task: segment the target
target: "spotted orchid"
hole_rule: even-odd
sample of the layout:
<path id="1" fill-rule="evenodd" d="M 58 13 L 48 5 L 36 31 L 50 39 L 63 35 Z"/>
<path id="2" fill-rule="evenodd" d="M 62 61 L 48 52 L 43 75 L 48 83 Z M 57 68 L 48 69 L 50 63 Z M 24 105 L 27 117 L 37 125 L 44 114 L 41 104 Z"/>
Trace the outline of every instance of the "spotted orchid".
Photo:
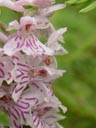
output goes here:
<path id="1" fill-rule="evenodd" d="M 4 54 L 2 50 L 0 52 L 1 56 L 0 57 L 0 87 L 3 81 L 6 81 L 9 85 L 11 83 L 13 79 L 12 74 L 11 72 L 13 68 L 13 64 L 10 58 L 10 57 L 3 55 Z M 9 66 L 10 64 L 10 68 Z"/>
<path id="2" fill-rule="evenodd" d="M 52 55 L 54 52 L 49 48 L 40 42 L 37 38 L 33 33 L 35 29 L 43 29 L 47 27 L 48 26 L 48 22 L 44 20 L 43 22 L 42 20 L 42 23 L 40 18 L 40 23 L 38 17 L 36 20 L 35 17 L 25 16 L 20 19 L 20 24 L 16 21 L 11 22 L 9 25 L 9 26 L 8 30 L 15 29 L 17 29 L 17 32 L 11 35 L 9 40 L 7 42 L 4 47 L 4 50 L 5 54 L 9 55 L 10 56 L 14 54 L 19 51 L 21 51 L 27 54 L 28 55 L 34 55 L 32 56 L 41 55 Z"/>
<path id="3" fill-rule="evenodd" d="M 56 1 L 52 0 L 20 0 L 16 2 L 17 5 L 21 5 L 22 6 L 30 4 L 30 5 L 35 6 L 42 8 L 44 8 L 54 3 Z"/>
<path id="4" fill-rule="evenodd" d="M 61 9 L 65 8 L 67 6 L 64 4 L 56 4 L 58 5 L 54 5 L 44 8 L 40 9 L 40 15 L 44 17 L 48 17 L 49 18 L 52 14 L 54 12 Z"/>
<path id="5" fill-rule="evenodd" d="M 38 7 L 39 15 L 44 16 L 42 17 L 47 16 L 48 16 L 53 12 L 55 11 L 66 7 L 67 6 L 63 4 L 51 5 L 55 3 L 55 0 L 20 0 L 16 2 L 16 4 L 23 7 L 25 5 L 29 5 Z"/>
<path id="6" fill-rule="evenodd" d="M 63 8 L 66 6 L 63 4 L 59 4 L 55 5 L 55 0 L 0 0 L 0 6 L 9 8 L 14 11 L 18 14 L 20 13 L 19 17 L 10 22 L 2 29 L 0 29 L 0 40 L 3 44 L 0 48 L 0 110 L 5 112 L 9 118 L 9 124 L 8 128 L 62 128 L 62 126 L 57 122 L 65 117 L 60 114 L 61 110 L 64 114 L 68 109 L 64 106 L 62 104 L 53 92 L 52 87 L 54 80 L 62 76 L 65 70 L 58 70 L 58 66 L 56 58 L 56 55 L 60 54 L 64 54 L 68 52 L 62 47 L 62 45 L 58 42 L 64 42 L 63 37 L 64 32 L 65 32 L 67 27 L 56 30 L 52 23 L 51 23 L 49 18 L 53 13 L 53 12 Z M 4 124 L 0 124 L 0 128 L 5 128 Z M 43 38 L 44 36 L 44 42 Z"/>
<path id="7" fill-rule="evenodd" d="M 54 53 L 57 54 L 67 54 L 68 53 L 65 48 L 61 46 L 58 42 L 64 42 L 62 34 L 66 32 L 67 30 L 66 26 L 65 28 L 62 28 L 58 30 L 53 32 L 48 39 L 47 46 L 52 49 L 53 49 Z"/>
<path id="8" fill-rule="evenodd" d="M 34 125 L 34 128 L 53 128 L 54 127 L 55 128 L 57 124 L 57 121 L 65 118 L 58 113 L 60 111 L 58 110 L 60 109 L 56 108 L 49 103 L 50 104 L 47 104 L 43 103 L 43 104 L 36 106 L 32 112 L 32 121 Z"/>
<path id="9" fill-rule="evenodd" d="M 3 6 L 11 9 L 18 12 L 23 12 L 24 10 L 25 9 L 21 6 L 16 5 L 15 2 L 14 2 L 11 0 L 5 0 L 7 1 L 3 0 L 0 0 L 0 6 Z"/>
<path id="10" fill-rule="evenodd" d="M 36 81 L 40 83 L 41 82 L 48 82 L 52 81 L 57 78 L 63 75 L 64 71 L 63 70 L 59 70 L 46 66 L 40 65 L 43 64 L 39 62 L 41 61 L 36 59 L 38 57 L 32 58 L 34 57 L 27 57 L 23 55 L 23 57 L 20 53 L 19 56 L 19 57 L 15 55 L 12 58 L 14 59 L 15 65 L 15 66 L 12 72 L 13 76 L 15 82 L 18 83 L 16 87 L 16 90 L 19 90 L 19 93 L 14 92 L 16 93 L 14 93 L 15 97 L 15 101 L 17 99 L 16 96 L 17 95 L 19 95 L 22 91 L 23 90 L 24 90 L 29 83 L 32 82 Z M 33 61 L 36 60 L 38 61 Z"/>
<path id="11" fill-rule="evenodd" d="M 16 84 L 12 84 L 14 85 L 11 85 L 11 87 L 7 87 L 2 85 L 2 87 L 0 89 L 0 108 L 7 112 L 9 116 L 9 121 L 11 122 L 10 127 L 11 128 L 22 128 L 23 125 L 30 125 L 28 124 L 32 125 L 31 122 L 33 121 L 30 121 L 31 117 L 30 117 L 32 105 L 33 107 L 39 104 L 44 102 L 44 97 L 40 91 L 38 91 L 38 90 L 34 85 L 32 89 L 26 89 L 21 95 L 17 102 L 14 102 L 15 97 L 14 99 L 12 95 L 12 94 L 15 88 Z"/>

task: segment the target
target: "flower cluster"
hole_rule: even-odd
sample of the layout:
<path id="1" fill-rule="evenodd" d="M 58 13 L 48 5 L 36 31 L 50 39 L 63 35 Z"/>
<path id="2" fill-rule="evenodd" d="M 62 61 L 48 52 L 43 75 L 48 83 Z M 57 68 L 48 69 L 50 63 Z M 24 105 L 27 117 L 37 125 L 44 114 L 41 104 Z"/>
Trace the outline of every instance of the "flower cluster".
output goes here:
<path id="1" fill-rule="evenodd" d="M 62 105 L 62 104 L 56 96 L 52 90 L 52 84 L 54 80 L 62 76 L 65 71 L 63 70 L 58 70 L 55 55 L 68 53 L 62 46 L 59 42 L 63 42 L 63 33 L 66 32 L 66 28 L 62 28 L 58 30 L 56 30 L 49 20 L 49 18 L 55 10 L 61 9 L 66 6 L 62 4 L 54 5 L 55 1 L 51 0 L 21 0 L 17 1 L 7 0 L 0 0 L 0 6 L 3 6 L 9 8 L 14 11 L 20 12 L 21 16 L 19 21 L 15 20 L 10 22 L 8 26 L 5 30 L 8 34 L 6 35 L 2 30 L 0 33 L 0 41 L 3 42 L 3 46 L 0 49 L 0 110 L 5 111 L 8 115 L 10 124 L 9 128 L 24 128 L 22 127 L 31 128 L 62 128 L 58 122 L 56 122 L 64 118 L 60 113 L 61 109 L 65 114 L 66 110 L 66 107 Z M 41 39 L 42 37 L 46 40 L 45 43 L 42 43 Z M 0 125 L 3 128 L 3 124 Z"/>

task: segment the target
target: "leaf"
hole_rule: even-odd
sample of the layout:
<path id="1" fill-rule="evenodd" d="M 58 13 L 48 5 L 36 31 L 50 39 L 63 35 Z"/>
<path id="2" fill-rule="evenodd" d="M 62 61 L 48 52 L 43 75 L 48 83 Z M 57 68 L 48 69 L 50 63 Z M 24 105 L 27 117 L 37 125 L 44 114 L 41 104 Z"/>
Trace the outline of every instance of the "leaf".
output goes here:
<path id="1" fill-rule="evenodd" d="M 0 111 L 0 123 L 6 126 L 10 125 L 9 124 L 8 122 L 8 118 L 7 114 L 2 111 Z"/>
<path id="2" fill-rule="evenodd" d="M 93 3 L 86 7 L 80 10 L 80 13 L 85 13 L 92 10 L 96 8 L 96 1 L 93 2 Z"/>
<path id="3" fill-rule="evenodd" d="M 75 4 L 77 0 L 70 0 L 64 3 L 68 4 Z"/>
<path id="4" fill-rule="evenodd" d="M 22 13 L 18 13 L 12 10 L 5 7 L 0 7 L 0 21 L 5 23 L 8 24 L 10 22 L 14 20 L 18 20 L 20 18 L 21 14 Z"/>
<path id="5" fill-rule="evenodd" d="M 69 4 L 78 4 L 83 3 L 89 1 L 87 0 L 70 0 L 64 3 Z"/>
<path id="6" fill-rule="evenodd" d="M 87 2 L 89 0 L 77 0 L 76 4 L 79 3 L 77 4 Z"/>

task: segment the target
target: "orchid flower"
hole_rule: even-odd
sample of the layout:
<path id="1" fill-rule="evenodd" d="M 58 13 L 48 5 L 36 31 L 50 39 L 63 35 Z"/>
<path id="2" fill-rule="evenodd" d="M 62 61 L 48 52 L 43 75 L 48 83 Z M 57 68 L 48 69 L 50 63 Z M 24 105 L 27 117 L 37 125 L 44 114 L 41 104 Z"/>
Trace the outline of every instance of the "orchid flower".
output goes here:
<path id="1" fill-rule="evenodd" d="M 49 20 L 49 17 L 56 11 L 65 7 L 65 4 L 54 4 L 55 0 L 5 0 L 0 0 L 0 6 L 6 7 L 17 12 L 20 12 L 20 16 L 19 20 L 12 21 L 7 25 L 5 25 L 9 27 L 4 28 L 4 32 L 10 31 L 7 36 L 3 33 L 1 28 L 0 35 L 0 41 L 5 44 L 0 49 L 0 110 L 4 111 L 8 114 L 10 127 L 9 125 L 8 128 L 62 128 L 62 126 L 57 122 L 65 117 L 60 114 L 61 110 L 64 114 L 67 110 L 67 109 L 59 100 L 55 95 L 52 89 L 52 84 L 54 80 L 62 76 L 65 70 L 58 70 L 58 67 L 55 55 L 68 53 L 62 46 L 59 42 L 64 42 L 63 37 L 64 32 L 66 32 L 66 27 L 56 30 L 52 24 Z M 45 38 L 45 42 L 41 41 L 43 36 Z M 0 124 L 0 128 L 4 128 L 3 124 Z M 2 23 L 1 26 L 2 28 Z"/>
<path id="2" fill-rule="evenodd" d="M 31 82 L 37 81 L 38 82 L 48 82 L 52 81 L 57 78 L 61 76 L 62 76 L 65 71 L 61 70 L 58 70 L 47 66 L 43 66 L 41 65 L 40 67 L 40 60 L 38 63 L 38 58 L 36 62 L 36 58 L 28 57 L 26 57 L 26 55 L 24 60 L 24 56 L 25 55 L 21 56 L 20 60 L 17 55 L 17 59 L 16 59 L 16 56 L 15 56 L 11 57 L 13 58 L 15 57 L 16 60 L 13 60 L 15 61 L 15 65 L 13 70 L 12 71 L 12 75 L 13 77 L 15 82 L 18 83 L 16 87 L 16 90 L 19 90 L 19 93 L 18 94 L 15 93 L 14 95 L 19 95 L 20 92 L 21 94 L 22 90 L 24 90 L 25 89 L 27 85 Z M 16 97 L 15 98 L 16 100 Z"/>
<path id="3" fill-rule="evenodd" d="M 63 32 L 64 34 L 67 30 L 66 26 L 65 28 L 62 28 L 58 30 L 53 32 L 50 36 L 47 43 L 46 44 L 47 46 L 53 50 L 55 54 L 63 54 L 61 53 L 66 54 L 68 53 L 65 48 L 61 46 L 58 42 L 58 41 L 63 42 L 64 42 L 63 37 L 62 38 Z"/>
<path id="4" fill-rule="evenodd" d="M 24 10 L 25 9 L 21 6 L 16 5 L 13 1 L 9 0 L 0 0 L 0 6 L 3 6 L 11 9 L 18 12 L 23 12 Z"/>
<path id="5" fill-rule="evenodd" d="M 56 11 L 62 9 L 66 7 L 66 5 L 64 4 L 56 4 L 58 5 L 54 5 L 44 8 L 40 9 L 40 11 L 39 11 L 41 16 L 45 17 L 43 16 L 47 17 L 50 17 L 51 14 Z"/>
<path id="6" fill-rule="evenodd" d="M 64 106 L 62 104 L 60 101 L 55 95 L 53 91 L 51 85 L 52 87 L 52 83 L 50 82 L 43 82 L 45 83 L 41 83 L 46 86 L 48 95 L 48 98 L 46 99 L 50 99 L 48 101 L 48 105 L 52 105 L 52 107 L 59 108 L 63 111 L 64 114 L 67 110 L 68 109 Z M 47 106 L 47 103 L 46 104 Z"/>
<path id="7" fill-rule="evenodd" d="M 53 0 L 20 0 L 15 3 L 20 6 L 28 5 L 35 6 L 39 7 L 39 12 L 41 16 L 47 16 L 54 12 L 55 11 L 60 10 L 58 9 L 62 9 L 66 7 L 67 6 L 63 4 L 51 5 L 55 3 L 55 1 Z"/>
<path id="8" fill-rule="evenodd" d="M 54 0 L 20 0 L 15 3 L 20 6 L 29 5 L 36 6 L 42 8 L 44 8 L 54 3 Z"/>
<path id="9" fill-rule="evenodd" d="M 59 109 L 54 107 L 55 106 L 53 106 L 49 104 L 46 105 L 45 103 L 40 105 L 39 105 L 35 107 L 32 111 L 32 119 L 34 126 L 34 128 L 53 128 L 54 127 L 55 128 L 57 124 L 57 121 L 65 118 L 63 117 L 65 116 L 61 116 L 58 112 L 59 112 Z"/>
<path id="10" fill-rule="evenodd" d="M 12 94 L 15 89 L 16 84 L 13 84 L 15 85 L 11 85 L 10 87 L 3 86 L 3 84 L 0 88 L 0 108 L 7 112 L 9 116 L 10 126 L 10 128 L 22 128 L 23 125 L 27 125 L 31 124 L 32 121 L 30 121 L 31 117 L 30 116 L 31 108 L 39 104 L 44 102 L 44 97 L 45 96 L 41 95 L 40 90 L 39 92 L 35 86 L 31 89 L 28 89 L 24 91 L 23 92 L 17 102 L 14 102 L 15 97 L 14 99 L 12 95 Z"/>
<path id="11" fill-rule="evenodd" d="M 3 51 L 1 49 L 0 54 L 1 54 L 0 59 L 0 86 L 4 80 L 9 84 L 12 82 L 13 78 L 11 72 L 13 68 L 14 67 L 12 62 L 10 58 L 11 57 L 5 56 L 3 55 Z M 9 67 L 9 65 L 10 65 L 10 66 Z"/>
<path id="12" fill-rule="evenodd" d="M 6 54 L 10 56 L 14 54 L 19 51 L 21 51 L 28 55 L 34 55 L 32 56 L 36 55 L 34 56 L 39 55 L 52 55 L 53 53 L 53 51 L 39 41 L 33 33 L 34 30 L 37 29 L 43 29 L 49 24 L 45 21 L 42 21 L 42 23 L 40 18 L 40 22 L 38 21 L 33 17 L 25 16 L 27 17 L 22 17 L 20 20 L 20 25 L 17 21 L 13 21 L 13 22 L 9 24 L 9 28 L 10 30 L 14 28 L 15 29 L 17 29 L 17 32 L 12 35 L 6 44 L 5 43 L 4 50 L 5 54 Z"/>

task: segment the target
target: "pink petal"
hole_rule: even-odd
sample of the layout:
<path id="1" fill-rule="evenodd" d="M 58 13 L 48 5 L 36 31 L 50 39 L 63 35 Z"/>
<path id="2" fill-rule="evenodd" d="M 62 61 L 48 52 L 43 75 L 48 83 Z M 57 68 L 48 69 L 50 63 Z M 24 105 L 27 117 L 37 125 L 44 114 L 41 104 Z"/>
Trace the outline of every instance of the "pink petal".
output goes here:
<path id="1" fill-rule="evenodd" d="M 28 5 L 37 6 L 42 8 L 50 5 L 55 1 L 53 0 L 20 0 L 15 3 L 18 5 L 22 5 L 20 6 Z"/>
<path id="2" fill-rule="evenodd" d="M 0 32 L 0 41 L 1 41 L 5 43 L 8 39 L 8 38 L 4 33 Z"/>
<path id="3" fill-rule="evenodd" d="M 22 85 L 18 84 L 17 85 L 14 90 L 12 94 L 12 97 L 15 102 L 17 102 L 21 95 L 23 91 L 26 87 L 27 85 L 26 84 L 21 86 Z"/>
<path id="4" fill-rule="evenodd" d="M 53 55 L 53 51 L 40 42 L 35 36 L 31 36 L 33 37 L 28 39 L 30 40 L 27 39 L 24 46 L 23 45 L 22 51 L 23 51 L 28 55 L 33 55 L 35 56 L 40 55 L 44 55 L 42 54 L 47 55 Z"/>
<path id="5" fill-rule="evenodd" d="M 4 53 L 7 55 L 11 56 L 20 50 L 21 45 L 20 42 L 17 42 L 19 41 L 14 39 L 16 38 L 13 38 L 11 39 L 5 44 L 4 49 Z"/>
<path id="6" fill-rule="evenodd" d="M 21 6 L 18 6 L 13 2 L 10 0 L 4 1 L 6 0 L 1 0 L 0 2 L 0 6 L 3 6 L 9 8 L 18 12 L 23 12 L 24 10 L 25 9 Z"/>
<path id="7" fill-rule="evenodd" d="M 43 9 L 41 9 L 40 13 L 42 14 L 40 15 L 46 16 L 53 12 L 58 10 L 61 9 L 65 8 L 67 6 L 63 4 L 56 4 L 58 5 L 53 5 Z"/>
<path id="8" fill-rule="evenodd" d="M 11 29 L 15 29 L 18 30 L 20 26 L 19 25 L 19 24 L 17 20 L 13 20 L 15 21 L 10 22 L 8 27 L 7 30 L 8 31 L 13 30 Z"/>

